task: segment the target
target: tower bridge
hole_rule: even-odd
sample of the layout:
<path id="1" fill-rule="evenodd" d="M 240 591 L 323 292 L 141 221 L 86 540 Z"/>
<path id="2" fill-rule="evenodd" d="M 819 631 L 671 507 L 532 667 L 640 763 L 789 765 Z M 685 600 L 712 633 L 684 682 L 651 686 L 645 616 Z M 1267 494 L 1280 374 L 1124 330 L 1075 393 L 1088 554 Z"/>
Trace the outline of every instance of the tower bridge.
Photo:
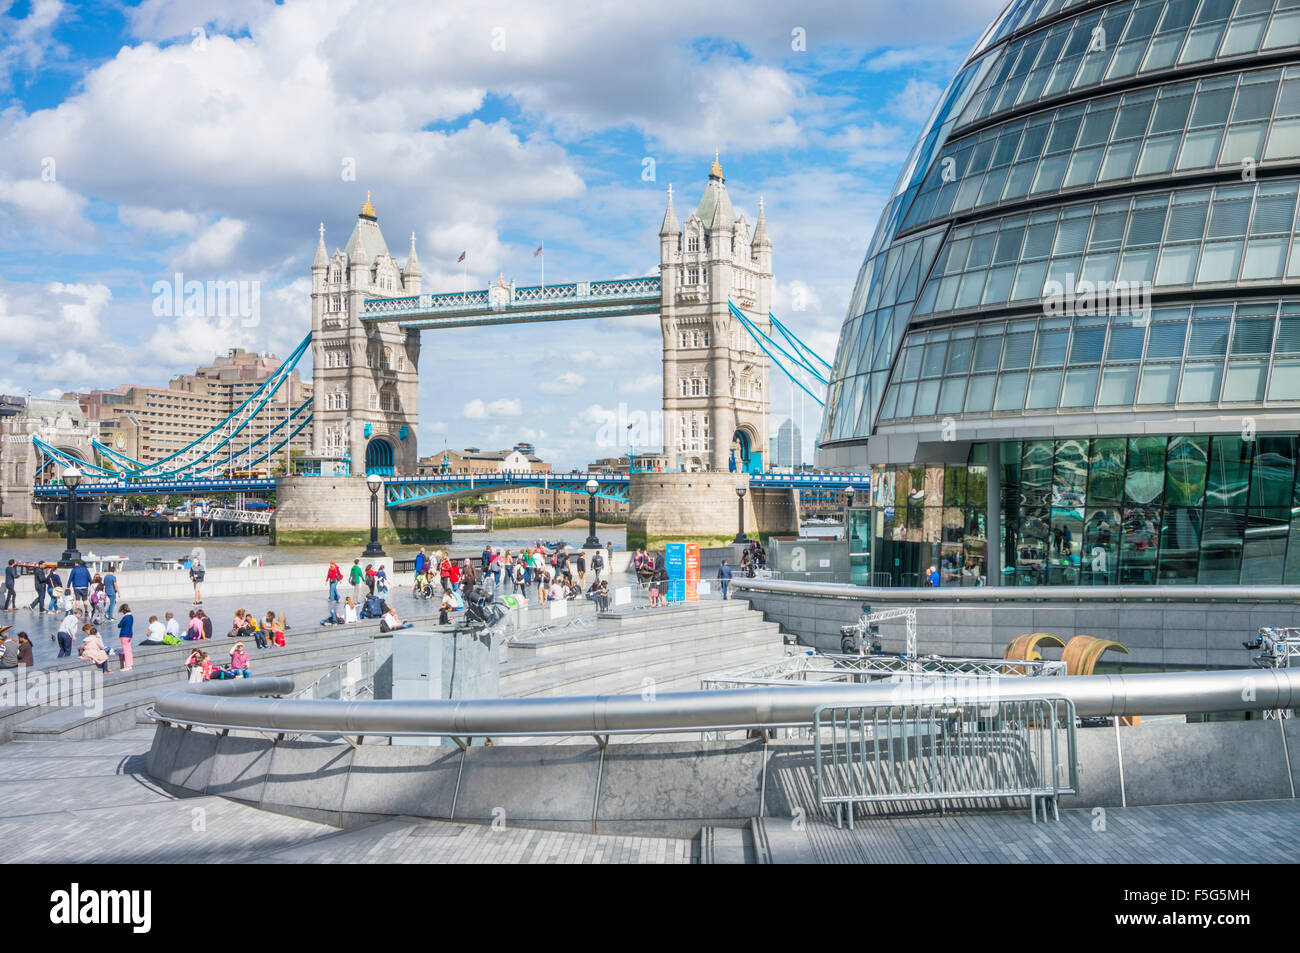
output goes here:
<path id="1" fill-rule="evenodd" d="M 37 503 L 60 500 L 62 489 L 50 475 L 74 463 L 87 472 L 78 494 L 88 498 L 164 492 L 276 491 L 280 529 L 301 522 L 305 539 L 320 540 L 319 527 L 355 528 L 356 506 L 329 503 L 365 493 L 360 474 L 384 476 L 389 528 L 412 535 L 451 528 L 445 501 L 473 493 L 539 485 L 582 494 L 593 477 L 600 496 L 631 502 L 630 527 L 637 525 L 638 502 L 653 516 L 646 538 L 672 535 L 673 511 L 701 507 L 732 524 L 736 490 L 751 490 L 749 526 L 761 532 L 798 530 L 798 486 L 865 483 L 863 476 L 765 473 L 773 355 L 791 353 L 771 336 L 775 328 L 818 382 L 825 380 L 806 355 L 821 361 L 772 316 L 772 247 L 762 201 L 753 227 L 732 205 L 716 155 L 702 197 L 683 222 L 677 217 L 671 185 L 659 233 L 658 274 L 521 286 L 501 276 L 487 288 L 457 293 L 426 293 L 413 232 L 404 264 L 391 254 L 369 194 L 344 247 L 328 252 L 322 223 L 311 269 L 312 331 L 268 381 L 221 424 L 165 460 L 143 463 L 93 439 L 90 453 L 70 453 L 33 439 L 45 467 L 30 498 Z M 637 476 L 602 473 L 411 476 L 418 472 L 418 371 L 422 331 L 657 314 L 662 336 L 664 441 L 659 472 L 645 478 L 644 499 L 637 500 Z M 283 426 L 241 446 L 240 434 L 267 407 L 298 361 L 309 352 L 313 360 L 313 399 L 277 419 Z M 279 453 L 294 435 L 311 426 L 310 475 L 231 481 Z"/>

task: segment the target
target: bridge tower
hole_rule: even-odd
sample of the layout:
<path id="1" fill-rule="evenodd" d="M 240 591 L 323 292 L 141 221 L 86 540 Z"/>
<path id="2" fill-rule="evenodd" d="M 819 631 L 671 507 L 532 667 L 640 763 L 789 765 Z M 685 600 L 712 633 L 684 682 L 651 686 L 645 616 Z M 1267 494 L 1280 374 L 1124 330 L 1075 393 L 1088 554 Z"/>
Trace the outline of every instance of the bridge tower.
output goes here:
<path id="1" fill-rule="evenodd" d="M 345 248 L 327 255 L 323 223 L 312 268 L 313 452 L 328 457 L 349 457 L 351 473 L 412 474 L 416 473 L 419 332 L 400 330 L 396 324 L 362 324 L 361 315 L 366 298 L 407 296 L 420 294 L 422 277 L 413 234 L 405 269 L 390 254 L 368 194 Z"/>
<path id="2" fill-rule="evenodd" d="M 660 234 L 662 295 L 664 450 L 670 468 L 728 470 L 762 471 L 768 442 L 769 394 L 769 360 L 729 310 L 730 300 L 766 333 L 771 331 L 769 317 L 772 294 L 772 248 L 762 204 L 752 232 L 744 216 L 735 214 L 716 153 L 703 197 L 684 225 L 678 223 L 671 188 Z"/>

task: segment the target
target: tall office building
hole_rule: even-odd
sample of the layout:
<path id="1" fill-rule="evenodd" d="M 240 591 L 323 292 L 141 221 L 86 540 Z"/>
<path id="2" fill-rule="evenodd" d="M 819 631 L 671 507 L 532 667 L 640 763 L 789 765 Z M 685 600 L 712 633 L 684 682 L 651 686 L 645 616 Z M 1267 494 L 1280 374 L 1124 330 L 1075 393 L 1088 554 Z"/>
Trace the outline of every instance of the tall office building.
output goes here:
<path id="1" fill-rule="evenodd" d="M 899 177 L 862 266 L 841 335 L 819 441 L 821 465 L 872 471 L 871 565 L 913 584 L 929 564 L 943 562 L 943 583 L 1071 584 L 1300 583 L 1300 498 L 1297 467 L 1300 437 L 1300 10 L 1297 0 L 1143 0 L 1106 3 L 1014 0 L 980 39 L 941 99 Z"/>
<path id="2" fill-rule="evenodd" d="M 769 459 L 772 465 L 779 468 L 793 468 L 803 463 L 802 433 L 799 427 L 794 423 L 792 418 L 789 418 L 778 427 L 776 434 L 771 438 Z"/>

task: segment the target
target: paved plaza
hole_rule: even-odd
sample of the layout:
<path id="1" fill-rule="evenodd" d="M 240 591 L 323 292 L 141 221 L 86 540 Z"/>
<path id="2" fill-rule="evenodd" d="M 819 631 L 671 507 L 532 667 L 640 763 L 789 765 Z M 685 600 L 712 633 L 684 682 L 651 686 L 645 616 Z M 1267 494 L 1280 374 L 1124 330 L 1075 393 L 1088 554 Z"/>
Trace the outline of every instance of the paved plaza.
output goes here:
<path id="1" fill-rule="evenodd" d="M 0 823 L 0 862 L 79 863 L 690 863 L 695 859 L 690 839 L 580 833 L 479 825 L 399 817 L 347 831 L 211 796 L 177 799 L 144 774 L 144 760 L 154 729 L 142 726 L 104 739 L 60 742 L 14 742 L 0 747 L 0 795 L 6 808 Z M 756 827 L 757 849 L 744 856 L 771 863 L 1292 863 L 1300 834 L 1300 802 L 1286 800 L 1107 809 L 1102 830 L 1097 816 L 1087 810 L 1062 811 L 1060 822 L 1032 824 L 1024 811 L 861 821 L 852 832 L 814 817 L 795 823 L 768 817 Z"/>

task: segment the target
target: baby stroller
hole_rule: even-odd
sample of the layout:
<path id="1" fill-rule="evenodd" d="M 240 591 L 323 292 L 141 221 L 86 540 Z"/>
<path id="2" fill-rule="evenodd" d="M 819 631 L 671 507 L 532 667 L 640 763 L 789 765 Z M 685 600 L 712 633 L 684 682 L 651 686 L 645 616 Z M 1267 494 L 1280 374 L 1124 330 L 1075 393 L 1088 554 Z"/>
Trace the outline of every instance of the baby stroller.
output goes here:
<path id="1" fill-rule="evenodd" d="M 90 599 L 90 624 L 97 627 L 106 625 L 108 621 L 107 610 L 107 599 L 98 593 L 94 593 Z"/>

